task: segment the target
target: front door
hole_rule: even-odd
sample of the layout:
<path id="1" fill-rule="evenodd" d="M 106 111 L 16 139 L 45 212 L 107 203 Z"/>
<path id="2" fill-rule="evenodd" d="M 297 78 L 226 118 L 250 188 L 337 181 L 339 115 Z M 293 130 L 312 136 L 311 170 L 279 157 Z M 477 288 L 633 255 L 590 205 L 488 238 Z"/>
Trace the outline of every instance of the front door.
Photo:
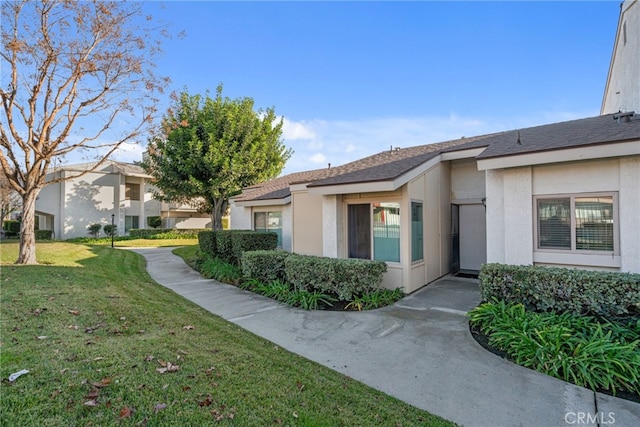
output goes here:
<path id="1" fill-rule="evenodd" d="M 481 265 L 486 262 L 486 216 L 485 207 L 481 204 L 468 204 L 464 205 L 459 205 L 459 234 L 460 272 L 479 272 Z"/>

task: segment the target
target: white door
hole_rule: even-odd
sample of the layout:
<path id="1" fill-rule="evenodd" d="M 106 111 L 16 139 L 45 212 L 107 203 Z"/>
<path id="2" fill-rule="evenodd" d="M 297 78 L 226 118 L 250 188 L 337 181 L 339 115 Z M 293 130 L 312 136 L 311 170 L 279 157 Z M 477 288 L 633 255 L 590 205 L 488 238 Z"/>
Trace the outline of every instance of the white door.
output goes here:
<path id="1" fill-rule="evenodd" d="M 459 239 L 460 261 L 460 270 L 464 270 L 479 271 L 482 264 L 486 262 L 486 216 L 484 206 L 480 204 L 476 205 L 459 205 Z"/>

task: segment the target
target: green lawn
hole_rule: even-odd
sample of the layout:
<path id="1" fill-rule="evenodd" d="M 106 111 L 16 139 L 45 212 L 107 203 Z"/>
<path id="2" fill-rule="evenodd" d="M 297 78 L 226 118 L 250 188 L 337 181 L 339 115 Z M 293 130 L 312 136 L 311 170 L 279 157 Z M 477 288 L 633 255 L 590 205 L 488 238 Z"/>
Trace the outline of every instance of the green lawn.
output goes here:
<path id="1" fill-rule="evenodd" d="M 218 422 L 237 425 L 366 426 L 427 425 L 448 426 L 452 424 L 370 388 L 345 376 L 295 355 L 205 311 L 153 282 L 145 272 L 143 257 L 125 250 L 113 250 L 109 247 L 56 242 L 39 242 L 37 254 L 42 266 L 14 266 L 17 243 L 0 244 L 1 269 L 0 412 L 1 424 L 9 426 L 162 425 L 206 425 Z M 29 372 L 11 384 L 7 379 L 10 374 L 26 368 Z"/>

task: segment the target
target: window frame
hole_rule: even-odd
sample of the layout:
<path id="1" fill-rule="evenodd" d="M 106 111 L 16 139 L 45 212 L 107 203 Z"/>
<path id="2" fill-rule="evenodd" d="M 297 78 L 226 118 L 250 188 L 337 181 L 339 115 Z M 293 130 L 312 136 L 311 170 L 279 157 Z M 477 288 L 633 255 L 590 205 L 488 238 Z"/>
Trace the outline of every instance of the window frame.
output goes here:
<path id="1" fill-rule="evenodd" d="M 350 259 L 365 259 L 376 260 L 374 228 L 374 213 L 375 205 L 388 204 L 392 204 L 397 205 L 399 220 L 400 221 L 399 228 L 398 242 L 399 248 L 397 261 L 387 260 L 380 260 L 393 265 L 401 265 L 403 256 L 402 253 L 403 233 L 402 229 L 403 215 L 402 217 L 403 204 L 401 200 L 390 200 L 386 199 L 380 200 L 369 200 L 354 200 L 346 203 L 345 210 L 345 218 L 344 225 L 346 234 L 344 240 L 346 257 Z M 349 206 L 353 205 L 368 205 L 369 219 L 369 258 L 350 258 L 350 238 L 349 215 Z"/>
<path id="2" fill-rule="evenodd" d="M 425 253 L 424 246 L 424 233 L 424 202 L 421 200 L 416 200 L 412 199 L 410 202 L 410 210 L 409 215 L 410 227 L 410 234 L 411 246 L 410 251 L 411 261 L 413 265 L 417 264 L 424 263 L 425 259 L 424 254 Z M 414 205 L 416 209 L 419 205 L 421 233 L 419 237 L 421 244 L 420 258 L 414 259 L 415 255 L 414 250 L 414 239 L 413 234 L 414 230 L 413 225 L 414 221 L 413 217 L 414 211 Z"/>
<path id="3" fill-rule="evenodd" d="M 283 235 L 283 210 L 254 210 L 252 213 L 252 230 L 259 232 L 275 232 L 278 236 L 278 240 L 277 247 L 282 249 L 284 236 Z M 281 231 L 279 233 L 275 231 L 276 229 L 269 229 L 269 218 L 270 214 L 279 214 L 279 228 L 276 228 Z M 265 229 L 256 230 L 256 214 L 264 214 L 265 218 Z"/>
<path id="4" fill-rule="evenodd" d="M 141 199 L 141 184 L 139 183 L 129 182 L 125 182 L 125 200 L 134 201 L 140 201 Z M 138 189 L 136 190 L 138 191 L 134 191 L 134 188 Z M 130 193 L 134 193 L 133 195 Z M 136 196 L 138 197 L 133 197 Z"/>
<path id="5" fill-rule="evenodd" d="M 619 211 L 618 192 L 613 191 L 609 192 L 581 193 L 547 194 L 533 196 L 533 213 L 534 237 L 533 241 L 534 249 L 534 253 L 547 254 L 555 254 L 587 256 L 618 256 L 620 253 L 620 245 L 619 228 L 620 224 L 619 215 Z M 613 250 L 577 249 L 576 237 L 577 233 L 577 225 L 575 203 L 578 198 L 612 197 L 613 243 Z M 570 223 L 570 247 L 565 249 L 560 247 L 540 247 L 540 223 L 538 207 L 538 201 L 551 199 L 569 199 Z"/>

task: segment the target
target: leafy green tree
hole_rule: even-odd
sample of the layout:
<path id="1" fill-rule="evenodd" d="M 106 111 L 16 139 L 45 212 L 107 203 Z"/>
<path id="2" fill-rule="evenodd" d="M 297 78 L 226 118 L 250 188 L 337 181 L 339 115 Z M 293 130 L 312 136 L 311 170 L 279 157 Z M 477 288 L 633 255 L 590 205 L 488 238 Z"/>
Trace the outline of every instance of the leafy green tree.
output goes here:
<path id="1" fill-rule="evenodd" d="M 238 194 L 245 187 L 274 178 L 281 172 L 292 151 L 284 146 L 281 139 L 282 129 L 282 120 L 278 120 L 273 108 L 254 110 L 254 100 L 250 98 L 231 99 L 222 95 L 222 85 L 217 87 L 215 99 L 209 96 L 191 95 L 185 91 L 173 97 L 173 103 L 166 114 L 157 135 L 149 140 L 147 154 L 142 164 L 146 171 L 154 177 L 157 190 L 153 196 L 163 201 L 189 204 L 204 213 L 211 213 L 213 231 L 222 229 L 222 217 L 227 210 L 229 198 Z"/>

